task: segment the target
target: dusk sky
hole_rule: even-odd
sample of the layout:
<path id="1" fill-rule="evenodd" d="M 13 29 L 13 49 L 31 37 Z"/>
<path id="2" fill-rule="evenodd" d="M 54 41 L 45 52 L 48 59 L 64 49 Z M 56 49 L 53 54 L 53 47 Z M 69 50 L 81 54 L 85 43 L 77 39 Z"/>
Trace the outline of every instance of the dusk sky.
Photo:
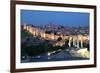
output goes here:
<path id="1" fill-rule="evenodd" d="M 85 26 L 89 25 L 89 13 L 84 13 L 80 12 L 82 13 L 78 12 L 63 12 L 49 11 L 42 11 L 28 10 L 21 10 L 21 24 L 25 24 L 23 23 L 30 24 L 41 25 L 45 25 L 50 23 L 63 25 L 68 26 Z"/>

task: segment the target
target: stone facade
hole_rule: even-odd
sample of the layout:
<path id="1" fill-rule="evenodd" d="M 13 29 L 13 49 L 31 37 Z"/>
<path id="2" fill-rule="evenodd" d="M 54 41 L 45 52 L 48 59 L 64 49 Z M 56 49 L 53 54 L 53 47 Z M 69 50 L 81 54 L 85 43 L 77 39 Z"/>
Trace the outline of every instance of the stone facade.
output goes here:
<path id="1" fill-rule="evenodd" d="M 71 44 L 72 42 L 74 46 L 78 48 L 79 48 L 79 42 L 81 45 L 80 47 L 83 47 L 83 42 L 88 40 L 89 42 L 89 35 L 71 35 L 67 36 L 63 34 L 56 35 L 53 33 L 48 34 L 50 33 L 44 33 L 46 32 L 42 29 L 36 28 L 38 27 L 33 27 L 28 25 L 24 25 L 23 28 L 25 30 L 26 30 L 32 34 L 34 35 L 32 36 L 39 36 L 44 39 L 49 40 L 57 40 L 59 37 L 63 39 L 61 40 L 69 40 L 69 44 L 68 42 L 69 47 L 71 47 Z M 56 45 L 59 44 L 58 42 Z M 61 42 L 60 41 L 60 43 L 61 43 Z"/>

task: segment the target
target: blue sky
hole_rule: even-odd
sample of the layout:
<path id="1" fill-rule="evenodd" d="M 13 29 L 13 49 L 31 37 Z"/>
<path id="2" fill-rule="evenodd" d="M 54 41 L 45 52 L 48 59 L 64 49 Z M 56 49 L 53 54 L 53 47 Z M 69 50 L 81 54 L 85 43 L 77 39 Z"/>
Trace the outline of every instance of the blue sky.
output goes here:
<path id="1" fill-rule="evenodd" d="M 45 25 L 51 23 L 58 25 L 56 24 L 58 24 L 66 26 L 85 26 L 89 25 L 89 13 L 84 13 L 80 12 L 82 13 L 78 12 L 63 12 L 49 11 L 42 11 L 28 10 L 21 10 L 21 24 L 25 24 L 23 23 L 30 24 L 41 25 Z"/>

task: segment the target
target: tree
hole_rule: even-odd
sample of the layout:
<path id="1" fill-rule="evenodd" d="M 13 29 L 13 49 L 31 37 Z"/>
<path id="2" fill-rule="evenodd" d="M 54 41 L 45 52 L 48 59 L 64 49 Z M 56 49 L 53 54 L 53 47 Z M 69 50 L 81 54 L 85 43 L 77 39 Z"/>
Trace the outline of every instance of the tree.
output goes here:
<path id="1" fill-rule="evenodd" d="M 57 40 L 57 41 L 61 41 L 62 39 L 60 36 Z"/>
<path id="2" fill-rule="evenodd" d="M 69 47 L 68 42 L 69 44 L 69 40 L 65 40 L 65 47 Z"/>

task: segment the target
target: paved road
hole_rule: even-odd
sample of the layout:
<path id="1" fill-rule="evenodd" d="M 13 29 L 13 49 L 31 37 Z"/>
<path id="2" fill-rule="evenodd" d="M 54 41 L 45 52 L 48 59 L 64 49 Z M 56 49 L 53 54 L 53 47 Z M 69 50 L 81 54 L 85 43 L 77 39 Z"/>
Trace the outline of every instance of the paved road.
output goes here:
<path id="1" fill-rule="evenodd" d="M 51 61 L 62 61 L 75 60 L 86 60 L 88 58 L 77 57 L 73 56 L 68 52 L 70 51 L 68 51 L 63 50 L 59 52 L 51 55 L 49 56 L 46 54 L 42 54 L 39 56 L 34 57 L 30 59 L 24 60 L 22 60 L 22 63 L 27 62 L 44 62 L 48 61 L 46 62 Z"/>

